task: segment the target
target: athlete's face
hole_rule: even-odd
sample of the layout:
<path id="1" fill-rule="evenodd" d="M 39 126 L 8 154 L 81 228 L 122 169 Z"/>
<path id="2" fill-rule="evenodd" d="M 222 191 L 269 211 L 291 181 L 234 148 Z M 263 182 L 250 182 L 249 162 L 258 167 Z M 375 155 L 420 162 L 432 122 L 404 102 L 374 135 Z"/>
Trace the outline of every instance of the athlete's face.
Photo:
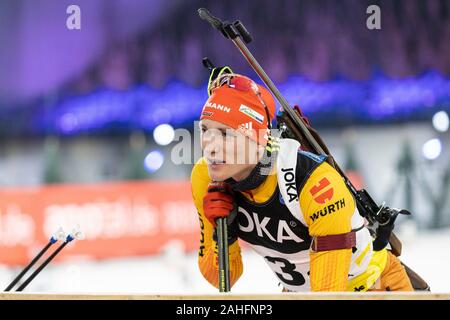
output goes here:
<path id="1" fill-rule="evenodd" d="M 201 145 L 205 159 L 206 157 L 209 174 L 213 181 L 223 181 L 231 177 L 238 181 L 244 179 L 252 170 L 261 158 L 264 148 L 252 140 L 233 129 L 216 121 L 210 120 L 203 120 L 200 122 L 201 136 Z"/>

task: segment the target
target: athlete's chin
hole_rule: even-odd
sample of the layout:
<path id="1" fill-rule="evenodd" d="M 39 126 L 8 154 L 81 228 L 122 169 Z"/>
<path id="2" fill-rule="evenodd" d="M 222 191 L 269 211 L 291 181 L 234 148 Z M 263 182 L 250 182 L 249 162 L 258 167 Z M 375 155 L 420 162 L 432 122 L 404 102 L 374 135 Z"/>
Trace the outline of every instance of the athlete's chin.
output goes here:
<path id="1" fill-rule="evenodd" d="M 227 179 L 231 177 L 231 176 L 226 168 L 226 165 L 215 165 L 209 166 L 208 164 L 208 170 L 210 178 L 214 181 L 218 181 L 218 182 L 227 180 Z"/>

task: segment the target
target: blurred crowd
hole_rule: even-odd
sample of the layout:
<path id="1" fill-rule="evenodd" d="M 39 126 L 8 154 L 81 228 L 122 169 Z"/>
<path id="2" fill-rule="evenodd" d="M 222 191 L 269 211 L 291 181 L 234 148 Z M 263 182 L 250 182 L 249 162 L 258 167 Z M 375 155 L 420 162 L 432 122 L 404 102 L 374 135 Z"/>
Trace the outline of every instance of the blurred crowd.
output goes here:
<path id="1" fill-rule="evenodd" d="M 163 20 L 158 28 L 117 44 L 75 82 L 75 89 L 88 92 L 99 85 L 119 89 L 127 88 L 134 83 L 146 83 L 155 88 L 162 88 L 171 78 L 179 79 L 191 85 L 197 86 L 205 82 L 206 74 L 201 65 L 202 56 L 208 56 L 219 65 L 229 64 L 241 72 L 249 72 L 249 68 L 232 44 L 225 39 L 197 16 L 196 9 L 203 6 L 222 19 L 241 20 L 255 39 L 249 46 L 251 50 L 276 82 L 283 82 L 291 75 L 302 75 L 314 81 L 325 81 L 339 77 L 354 80 L 366 80 L 378 72 L 393 78 L 402 78 L 417 75 L 428 70 L 436 70 L 445 75 L 450 75 L 450 2 L 446 0 L 375 1 L 361 0 L 276 1 L 261 0 L 257 1 L 215 1 L 206 4 L 202 1 L 185 2 L 170 19 Z M 366 13 L 367 6 L 377 4 L 381 10 L 381 30 L 369 30 L 365 24 L 370 14 Z"/>

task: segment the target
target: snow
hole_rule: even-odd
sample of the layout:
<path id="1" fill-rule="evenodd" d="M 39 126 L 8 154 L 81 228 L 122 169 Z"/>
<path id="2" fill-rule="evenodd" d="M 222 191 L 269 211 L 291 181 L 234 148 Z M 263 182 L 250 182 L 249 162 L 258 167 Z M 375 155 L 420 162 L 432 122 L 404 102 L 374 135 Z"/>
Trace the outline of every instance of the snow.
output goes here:
<path id="1" fill-rule="evenodd" d="M 102 261 L 75 261 L 50 265 L 24 290 L 31 292 L 66 293 L 124 293 L 131 294 L 135 293 L 156 294 L 215 294 L 217 290 L 204 280 L 197 267 L 197 257 L 196 253 L 185 254 L 181 243 L 175 243 L 165 248 L 163 253 L 157 256 L 141 258 L 137 257 Z M 428 282 L 433 292 L 450 293 L 450 277 L 448 273 L 450 266 L 450 229 L 435 231 L 416 230 L 415 225 L 404 223 L 397 233 L 403 244 L 403 251 L 401 259 Z M 276 278 L 260 256 L 250 250 L 243 250 L 244 272 L 242 276 L 232 289 L 233 293 L 277 293 L 281 291 Z M 17 268 L 12 269 L 0 265 L 0 282 L 5 288 L 21 270 Z"/>

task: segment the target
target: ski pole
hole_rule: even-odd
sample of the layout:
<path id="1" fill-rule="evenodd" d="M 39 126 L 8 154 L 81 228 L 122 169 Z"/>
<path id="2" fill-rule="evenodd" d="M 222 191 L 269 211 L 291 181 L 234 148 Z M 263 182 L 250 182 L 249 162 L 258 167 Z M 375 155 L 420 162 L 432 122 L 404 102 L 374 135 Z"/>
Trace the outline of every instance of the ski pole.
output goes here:
<path id="1" fill-rule="evenodd" d="M 223 248 L 224 264 L 225 284 L 225 292 L 229 292 L 230 290 L 230 275 L 229 258 L 229 254 L 228 233 L 228 218 L 223 218 L 223 236 L 224 250 Z"/>
<path id="2" fill-rule="evenodd" d="M 228 241 L 227 218 L 219 218 L 216 219 L 217 227 L 218 249 L 219 271 L 219 292 L 230 292 L 229 266 Z"/>
<path id="3" fill-rule="evenodd" d="M 8 286 L 4 291 L 10 291 L 17 283 L 26 273 L 40 258 L 51 246 L 59 240 L 64 240 L 65 236 L 65 234 L 62 228 L 59 228 L 56 233 L 52 235 L 47 244 L 32 260 L 16 277 Z"/>
<path id="4" fill-rule="evenodd" d="M 79 228 L 75 228 L 71 234 L 67 235 L 66 239 L 38 268 L 18 287 L 16 291 L 21 291 L 28 286 L 29 283 L 48 265 L 65 246 L 70 242 L 76 239 L 80 240 L 84 238 L 83 234 Z"/>

